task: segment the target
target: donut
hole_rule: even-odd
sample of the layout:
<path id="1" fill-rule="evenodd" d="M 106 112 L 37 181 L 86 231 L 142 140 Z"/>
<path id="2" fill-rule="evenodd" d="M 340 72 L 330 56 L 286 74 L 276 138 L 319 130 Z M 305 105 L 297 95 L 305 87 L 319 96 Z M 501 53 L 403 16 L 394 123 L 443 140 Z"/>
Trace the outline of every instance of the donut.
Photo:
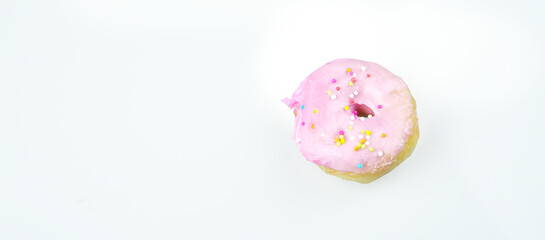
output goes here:
<path id="1" fill-rule="evenodd" d="M 315 70 L 303 81 L 290 98 L 281 99 L 295 114 L 295 128 L 293 139 L 304 157 L 309 161 L 317 165 L 326 173 L 343 179 L 364 183 L 369 183 L 389 172 L 411 155 L 419 138 L 418 118 L 416 112 L 416 103 L 406 84 L 402 79 L 376 63 L 353 59 L 336 59 Z"/>

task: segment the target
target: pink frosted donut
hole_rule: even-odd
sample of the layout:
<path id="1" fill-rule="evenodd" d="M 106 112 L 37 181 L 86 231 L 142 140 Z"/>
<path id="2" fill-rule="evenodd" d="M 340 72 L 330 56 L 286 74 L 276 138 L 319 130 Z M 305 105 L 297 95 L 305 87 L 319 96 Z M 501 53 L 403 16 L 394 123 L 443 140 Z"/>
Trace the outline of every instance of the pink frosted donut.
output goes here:
<path id="1" fill-rule="evenodd" d="M 319 68 L 307 77 L 293 94 L 291 99 L 287 98 L 281 100 L 294 110 L 296 121 L 294 139 L 302 154 L 307 160 L 316 164 L 327 173 L 345 179 L 365 183 L 373 181 L 396 167 L 412 153 L 418 139 L 418 122 L 416 112 L 416 104 L 407 86 L 400 77 L 396 76 L 378 64 L 354 59 L 336 59 Z"/>

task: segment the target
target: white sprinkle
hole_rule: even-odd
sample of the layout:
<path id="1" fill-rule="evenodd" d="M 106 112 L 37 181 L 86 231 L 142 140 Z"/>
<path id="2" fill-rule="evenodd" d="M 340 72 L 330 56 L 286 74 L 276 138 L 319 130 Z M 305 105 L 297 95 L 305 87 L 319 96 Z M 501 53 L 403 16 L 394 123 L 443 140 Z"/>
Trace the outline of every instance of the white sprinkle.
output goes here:
<path id="1" fill-rule="evenodd" d="M 355 120 L 355 118 L 353 115 L 351 116 L 350 117 L 351 120 Z"/>
<path id="2" fill-rule="evenodd" d="M 362 66 L 361 69 L 362 71 L 366 71 L 366 67 L 364 66 Z"/>
<path id="3" fill-rule="evenodd" d="M 381 151 L 379 151 L 378 154 L 378 156 L 383 156 L 383 152 Z"/>
<path id="4" fill-rule="evenodd" d="M 353 121 L 349 121 L 349 125 L 353 125 L 355 123 Z"/>
<path id="5" fill-rule="evenodd" d="M 350 94 L 350 98 L 354 98 L 354 95 L 352 94 Z"/>
<path id="6" fill-rule="evenodd" d="M 352 94 L 357 95 L 360 93 L 358 91 L 353 91 L 355 92 Z"/>
<path id="7" fill-rule="evenodd" d="M 368 118 L 372 118 L 373 117 L 370 113 L 368 116 Z"/>
<path id="8" fill-rule="evenodd" d="M 355 73 L 354 72 L 352 76 L 355 77 L 358 75 Z"/>
<path id="9" fill-rule="evenodd" d="M 334 95 L 331 95 L 331 99 L 333 100 L 336 99 L 336 95 L 332 94 Z"/>
<path id="10" fill-rule="evenodd" d="M 366 139 L 370 139 L 370 135 L 366 135 Z"/>
<path id="11" fill-rule="evenodd" d="M 299 144 L 301 142 L 301 138 L 296 138 L 296 140 Z"/>
<path id="12" fill-rule="evenodd" d="M 360 120 L 363 121 L 365 120 L 365 117 L 360 117 Z"/>
<path id="13" fill-rule="evenodd" d="M 324 137 L 325 135 L 325 133 L 322 133 L 321 136 Z"/>
<path id="14" fill-rule="evenodd" d="M 361 139 L 363 139 L 364 135 L 363 137 L 363 134 L 360 134 L 359 137 Z"/>
<path id="15" fill-rule="evenodd" d="M 366 143 L 364 144 L 369 145 L 370 143 L 369 141 L 366 141 Z M 367 139 L 369 139 L 368 137 Z M 369 137 L 369 136 L 368 136 Z"/>
<path id="16" fill-rule="evenodd" d="M 354 136 L 350 136 L 350 138 L 349 138 L 351 141 L 354 140 Z"/>

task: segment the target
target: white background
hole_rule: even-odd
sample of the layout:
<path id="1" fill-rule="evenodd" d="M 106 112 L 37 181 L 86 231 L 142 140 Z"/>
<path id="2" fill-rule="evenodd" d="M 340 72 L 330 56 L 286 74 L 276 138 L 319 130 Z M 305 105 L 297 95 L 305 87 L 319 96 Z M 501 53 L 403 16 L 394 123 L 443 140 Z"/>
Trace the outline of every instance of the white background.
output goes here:
<path id="1" fill-rule="evenodd" d="M 419 239 L 545 239 L 545 160 L 543 156 L 545 127 L 545 5 L 543 1 L 303 1 L 277 1 L 268 3 L 253 1 L 136 1 L 98 0 L 76 1 L 0 1 L 0 239 Z M 293 141 L 293 114 L 279 99 L 289 96 L 307 75 L 330 60 L 347 57 L 377 62 L 406 80 L 417 102 L 422 136 L 412 156 L 394 171 L 366 186 L 326 175 L 302 157 Z"/>

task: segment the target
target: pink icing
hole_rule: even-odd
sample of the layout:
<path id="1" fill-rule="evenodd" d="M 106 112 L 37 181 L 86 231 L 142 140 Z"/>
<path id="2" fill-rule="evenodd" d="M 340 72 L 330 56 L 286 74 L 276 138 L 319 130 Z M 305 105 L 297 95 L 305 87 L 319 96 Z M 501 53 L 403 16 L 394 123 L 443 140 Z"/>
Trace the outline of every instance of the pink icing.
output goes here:
<path id="1" fill-rule="evenodd" d="M 407 86 L 400 77 L 396 76 L 378 64 L 354 59 L 336 59 L 319 68 L 307 77 L 293 94 L 291 99 L 287 98 L 282 100 L 288 107 L 297 109 L 294 139 L 303 155 L 307 160 L 319 165 L 340 171 L 361 173 L 374 172 L 381 167 L 392 163 L 394 158 L 403 148 L 412 131 L 413 106 L 410 93 Z M 360 140 L 360 134 L 369 144 L 364 149 L 354 150 Z M 339 146 L 334 142 L 342 130 L 344 134 L 345 143 Z M 366 133 L 361 134 L 361 130 L 372 131 L 369 140 Z M 362 114 L 370 114 L 374 116 L 360 120 Z M 349 106 L 349 110 L 344 110 L 345 106 Z M 352 80 L 353 86 L 348 85 Z M 353 126 L 351 131 L 348 126 Z M 356 116 L 354 111 L 358 111 Z"/>

